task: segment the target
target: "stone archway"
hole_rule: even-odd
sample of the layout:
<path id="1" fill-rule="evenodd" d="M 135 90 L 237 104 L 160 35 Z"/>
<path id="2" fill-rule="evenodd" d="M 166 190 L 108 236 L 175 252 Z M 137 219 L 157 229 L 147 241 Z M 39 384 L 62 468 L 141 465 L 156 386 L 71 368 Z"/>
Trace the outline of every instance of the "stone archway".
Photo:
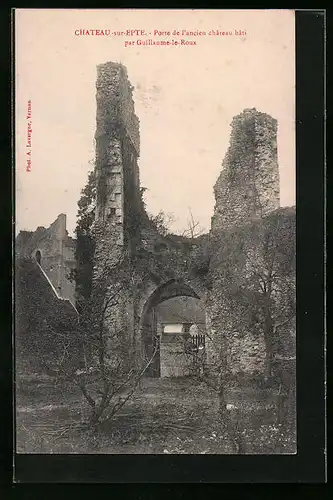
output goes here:
<path id="1" fill-rule="evenodd" d="M 156 288 L 146 302 L 141 316 L 140 327 L 140 331 L 144 353 L 147 359 L 153 359 L 147 371 L 146 375 L 150 377 L 161 377 L 160 352 L 160 338 L 158 329 L 156 309 L 158 305 L 170 299 L 177 297 L 192 297 L 199 300 L 202 299 L 197 292 L 189 285 L 182 280 L 172 279 Z"/>

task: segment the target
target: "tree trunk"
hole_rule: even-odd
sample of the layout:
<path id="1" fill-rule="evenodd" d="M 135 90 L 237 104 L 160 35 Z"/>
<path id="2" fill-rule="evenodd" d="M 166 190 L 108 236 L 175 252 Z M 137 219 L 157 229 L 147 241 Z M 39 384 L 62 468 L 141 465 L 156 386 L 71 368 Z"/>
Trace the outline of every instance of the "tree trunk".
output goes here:
<path id="1" fill-rule="evenodd" d="M 269 301 L 269 296 L 265 296 L 264 313 L 264 331 L 265 353 L 265 371 L 264 376 L 267 381 L 271 376 L 272 368 L 273 344 L 273 325 Z"/>
<path id="2" fill-rule="evenodd" d="M 265 345 L 265 369 L 264 374 L 265 380 L 266 380 L 270 379 L 272 370 L 272 345 L 271 338 L 270 334 L 265 331 L 264 337 Z"/>
<path id="3" fill-rule="evenodd" d="M 278 395 L 278 401 L 277 416 L 276 423 L 279 424 L 283 423 L 283 422 L 285 418 L 285 405 L 287 397 L 287 395 L 283 393 Z"/>
<path id="4" fill-rule="evenodd" d="M 243 453 L 243 446 L 240 445 L 238 437 L 237 430 L 227 409 L 226 404 L 227 406 L 225 395 L 224 378 L 225 374 L 222 368 L 220 370 L 218 384 L 219 418 L 220 423 L 226 430 L 234 450 L 236 454 Z"/>
<path id="5" fill-rule="evenodd" d="M 98 409 L 93 409 L 89 420 L 89 428 L 93 431 L 97 428 L 99 423 L 100 417 L 100 411 L 99 413 Z"/>
<path id="6" fill-rule="evenodd" d="M 222 369 L 221 369 L 219 374 L 218 387 L 219 408 L 220 415 L 221 414 L 223 414 L 226 409 L 225 393 L 223 380 L 223 376 Z"/>

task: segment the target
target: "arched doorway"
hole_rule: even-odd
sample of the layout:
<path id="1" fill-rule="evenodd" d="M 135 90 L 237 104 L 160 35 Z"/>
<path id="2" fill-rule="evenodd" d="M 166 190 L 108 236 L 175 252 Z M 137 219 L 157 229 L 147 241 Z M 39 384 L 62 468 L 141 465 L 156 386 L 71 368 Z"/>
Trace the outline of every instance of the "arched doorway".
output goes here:
<path id="1" fill-rule="evenodd" d="M 202 312 L 204 309 L 200 296 L 188 285 L 180 280 L 171 280 L 156 289 L 147 301 L 141 319 L 141 336 L 145 355 L 148 360 L 152 359 L 148 369 L 146 375 L 152 377 L 168 376 L 177 376 L 177 370 L 174 371 L 174 375 L 169 370 L 170 374 L 166 376 L 165 364 L 165 360 L 162 360 L 162 374 L 161 371 L 161 340 L 168 343 L 173 341 L 175 336 L 177 341 L 181 335 L 190 335 L 190 329 L 191 325 L 204 322 L 204 311 L 201 315 L 200 321 L 198 321 L 199 311 L 194 312 L 195 305 L 180 301 L 175 298 L 190 298 L 195 299 L 195 302 L 200 303 Z M 167 350 L 165 345 L 163 345 L 162 351 L 166 355 Z"/>

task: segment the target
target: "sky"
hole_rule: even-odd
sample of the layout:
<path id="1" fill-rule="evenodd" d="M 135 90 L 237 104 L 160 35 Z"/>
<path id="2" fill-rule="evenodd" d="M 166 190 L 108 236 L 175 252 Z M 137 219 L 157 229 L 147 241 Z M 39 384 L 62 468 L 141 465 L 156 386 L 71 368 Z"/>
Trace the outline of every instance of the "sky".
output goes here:
<path id="1" fill-rule="evenodd" d="M 16 230 L 34 230 L 39 226 L 49 226 L 60 213 L 66 213 L 68 233 L 73 234 L 76 222 L 77 202 L 94 162 L 94 139 L 96 116 L 95 88 L 98 64 L 109 61 L 120 62 L 127 67 L 129 79 L 134 87 L 135 110 L 140 122 L 141 149 L 139 163 L 141 185 L 147 188 L 146 199 L 148 212 L 155 214 L 162 210 L 173 215 L 172 231 L 181 232 L 186 228 L 190 210 L 203 230 L 209 230 L 214 204 L 213 187 L 221 170 L 221 163 L 229 145 L 231 119 L 246 108 L 255 108 L 278 119 L 278 152 L 280 176 L 281 206 L 295 205 L 295 69 L 294 12 L 290 10 L 235 11 L 213 10 L 105 10 L 17 9 L 16 14 Z M 110 31 L 145 30 L 144 35 L 77 36 L 75 30 L 97 29 Z M 196 45 L 155 46 L 138 44 L 140 40 L 173 40 L 196 41 Z M 202 31 L 207 35 L 182 35 L 181 30 Z M 232 31 L 232 35 L 208 35 L 212 31 Z M 154 34 L 154 30 L 170 31 L 170 35 Z M 27 118 L 28 102 L 31 101 L 31 117 Z M 28 121 L 32 129 L 28 139 Z M 173 29 L 181 33 L 173 35 Z"/>

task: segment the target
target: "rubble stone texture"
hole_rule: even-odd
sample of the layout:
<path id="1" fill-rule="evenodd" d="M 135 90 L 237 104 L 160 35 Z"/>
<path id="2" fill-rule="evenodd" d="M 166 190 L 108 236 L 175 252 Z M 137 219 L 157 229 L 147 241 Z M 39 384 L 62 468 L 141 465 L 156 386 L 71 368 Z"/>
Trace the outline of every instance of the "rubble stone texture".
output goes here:
<path id="1" fill-rule="evenodd" d="M 228 371 L 234 374 L 238 372 L 256 374 L 264 372 L 266 351 L 263 332 L 268 328 L 265 303 L 269 304 L 269 315 L 272 321 L 270 337 L 274 355 L 291 356 L 295 347 L 295 336 L 296 326 L 294 321 L 296 284 L 295 279 L 295 243 L 296 237 L 295 208 L 289 207 L 272 212 L 262 219 L 257 219 L 244 225 L 220 231 L 212 244 L 211 274 L 212 278 L 211 291 L 207 305 L 207 312 L 209 316 L 211 337 L 219 343 L 223 343 Z M 216 351 L 207 343 L 209 363 L 214 364 Z"/>
<path id="2" fill-rule="evenodd" d="M 221 338 L 221 332 L 231 333 L 225 343 L 227 363 L 231 372 L 262 372 L 264 364 L 264 347 L 262 338 L 253 336 L 250 329 L 239 337 L 233 326 L 228 324 L 229 318 L 222 313 L 226 307 L 230 313 L 225 300 L 229 290 L 220 290 L 221 279 L 212 274 L 210 291 L 200 277 L 189 281 L 187 262 L 191 260 L 191 242 L 185 253 L 186 243 L 160 234 L 151 224 L 144 209 L 141 197 L 138 163 L 139 151 L 139 121 L 135 114 L 131 85 L 128 80 L 126 68 L 119 64 L 109 62 L 98 66 L 97 88 L 96 168 L 97 190 L 96 217 L 94 229 L 96 243 L 94 279 L 96 286 L 104 279 L 112 281 L 112 273 L 107 273 L 125 251 L 140 277 L 138 281 L 132 280 L 132 285 L 122 291 L 123 296 L 119 307 L 108 311 L 106 315 L 110 329 L 118 328 L 123 330 L 134 343 L 145 345 L 144 350 L 152 351 L 155 320 L 155 309 L 159 302 L 151 297 L 163 296 L 162 290 L 164 285 L 175 280 L 175 289 L 171 296 L 179 296 L 186 283 L 193 287 L 192 297 L 199 294 L 206 306 L 206 326 L 213 335 L 215 330 Z M 277 120 L 254 109 L 247 109 L 233 119 L 229 149 L 223 162 L 223 169 L 214 187 L 216 201 L 210 234 L 212 238 L 226 230 L 242 226 L 252 220 L 261 220 L 279 207 L 279 176 L 277 152 Z M 229 264 L 223 263 L 217 274 L 222 274 Z M 241 262 L 242 272 L 246 270 L 246 262 Z M 174 356 L 164 359 L 166 366 Z M 211 346 L 207 341 L 208 360 Z M 166 349 L 162 345 L 159 357 Z M 180 346 L 176 342 L 174 349 L 179 350 Z M 174 366 L 170 372 L 176 373 Z"/>
<path id="3" fill-rule="evenodd" d="M 66 335 L 74 333 L 77 325 L 78 315 L 69 299 L 59 295 L 54 285 L 58 276 L 50 274 L 50 279 L 46 272 L 29 254 L 21 255 L 17 259 L 15 273 L 15 367 L 18 372 L 27 373 L 43 371 L 46 363 L 51 368 L 63 354 L 63 346 L 54 332 L 65 326 Z M 48 257 L 44 253 L 46 263 Z"/>
<path id="4" fill-rule="evenodd" d="M 135 211 L 139 209 L 140 192 L 139 187 L 139 171 L 137 161 L 140 153 L 139 146 L 139 121 L 134 112 L 134 103 L 132 97 L 132 87 L 128 80 L 126 68 L 120 64 L 112 63 L 106 63 L 98 66 L 98 73 L 96 87 L 96 96 L 97 108 L 95 137 L 96 141 L 97 206 L 96 217 L 96 222 L 107 229 L 108 249 L 111 245 L 122 246 L 131 244 L 134 236 L 131 231 L 131 241 L 125 236 L 134 225 Z"/>
<path id="5" fill-rule="evenodd" d="M 38 227 L 35 232 L 25 231 L 20 231 L 16 239 L 15 251 L 18 258 L 31 259 L 38 262 L 55 288 L 58 295 L 62 298 L 70 300 L 72 304 L 75 304 L 75 286 L 74 282 L 70 280 L 70 273 L 75 267 L 75 241 L 68 234 L 66 227 L 66 214 L 60 214 L 54 222 L 48 228 L 42 227 Z"/>
<path id="6" fill-rule="evenodd" d="M 132 251 L 138 240 L 138 231 L 137 216 L 140 209 L 140 199 L 138 157 L 140 152 L 139 145 L 139 121 L 134 112 L 134 103 L 132 97 L 132 87 L 128 80 L 126 68 L 120 64 L 109 62 L 97 66 L 96 99 L 97 106 L 95 138 L 96 142 L 96 159 L 95 166 L 97 189 L 96 212 L 96 219 L 92 229 L 96 243 L 94 259 L 95 265 L 94 270 L 93 285 L 97 290 L 101 285 L 102 280 L 108 281 L 107 285 L 106 300 L 119 284 L 114 282 L 113 277 L 114 269 L 118 268 L 124 257 Z M 125 289 L 118 294 L 119 305 L 106 311 L 107 322 L 110 329 L 124 332 L 133 328 L 133 306 L 130 298 Z"/>
<path id="7" fill-rule="evenodd" d="M 212 222 L 212 231 L 216 231 L 237 225 L 254 218 L 261 218 L 279 207 L 280 202 L 278 161 L 277 152 L 277 121 L 272 117 L 253 108 L 245 110 L 233 119 L 229 148 L 222 164 L 222 171 L 214 187 L 215 198 L 216 202 Z"/>
<path id="8" fill-rule="evenodd" d="M 94 259 L 94 285 L 97 290 L 103 280 L 108 282 L 108 290 L 105 294 L 112 294 L 115 284 L 112 270 L 126 254 L 131 266 L 135 259 L 135 270 L 129 268 L 128 287 L 123 286 L 118 306 L 106 310 L 106 323 L 110 332 L 117 330 L 126 332 L 130 341 L 137 345 L 141 343 L 141 349 L 151 352 L 153 348 L 152 338 L 154 327 L 154 308 L 145 308 L 151 296 L 159 287 L 172 278 L 184 278 L 184 255 L 181 251 L 182 243 L 163 236 L 154 228 L 145 211 L 141 197 L 138 165 L 139 149 L 139 121 L 135 114 L 132 93 L 133 88 L 128 80 L 126 68 L 119 64 L 109 62 L 98 66 L 96 90 L 97 111 L 96 128 L 96 180 L 97 184 L 96 219 L 92 230 L 96 244 Z"/>
<path id="9" fill-rule="evenodd" d="M 277 153 L 277 123 L 275 119 L 254 109 L 247 109 L 233 119 L 229 149 L 223 162 L 223 168 L 214 188 L 216 204 L 210 233 L 202 238 L 186 238 L 161 232 L 145 211 L 141 196 L 138 162 L 140 152 L 139 121 L 135 113 L 131 86 L 125 66 L 109 62 L 98 66 L 96 89 L 96 160 L 95 164 L 96 192 L 95 220 L 91 229 L 91 235 L 95 245 L 92 291 L 106 302 L 118 289 L 116 302 L 106 309 L 104 323 L 109 335 L 107 342 L 111 354 L 127 345 L 129 352 L 141 358 L 149 357 L 155 348 L 158 325 L 156 312 L 160 303 L 174 297 L 192 297 L 200 301 L 205 311 L 206 349 L 207 361 L 213 366 L 222 345 L 227 370 L 234 375 L 242 373 L 253 374 L 263 373 L 265 362 L 265 348 L 263 335 L 251 314 L 252 308 L 241 301 L 238 296 L 255 296 L 253 277 L 271 264 L 277 266 L 279 285 L 274 301 L 274 319 L 283 325 L 279 332 L 288 353 L 292 352 L 295 341 L 295 325 L 284 321 L 291 310 L 295 300 L 288 291 L 294 288 L 295 275 L 294 266 L 287 262 L 294 254 L 293 241 L 295 237 L 295 211 L 276 214 L 279 204 L 279 177 Z M 61 297 L 74 300 L 74 283 L 67 279 L 67 275 L 74 266 L 74 242 L 66 233 L 66 216 L 62 213 L 49 229 L 39 228 L 35 233 L 21 232 L 16 241 L 18 257 L 36 260 L 36 251 L 40 250 L 43 269 Z M 152 376 L 178 376 L 188 374 L 188 359 L 182 354 L 183 340 L 172 343 L 162 342 L 151 367 Z M 273 248 L 277 248 L 278 261 L 265 262 L 267 252 L 263 244 L 275 226 L 277 230 Z M 285 358 L 287 352 L 279 345 L 280 358 Z M 212 342 L 215 338 L 218 342 L 219 349 Z"/>

